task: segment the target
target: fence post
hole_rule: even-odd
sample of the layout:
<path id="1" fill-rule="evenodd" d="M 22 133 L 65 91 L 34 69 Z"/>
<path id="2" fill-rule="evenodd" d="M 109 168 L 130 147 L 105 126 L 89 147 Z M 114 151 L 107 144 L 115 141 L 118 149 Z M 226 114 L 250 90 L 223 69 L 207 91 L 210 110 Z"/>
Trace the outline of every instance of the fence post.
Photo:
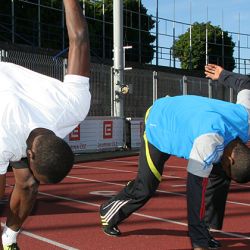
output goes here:
<path id="1" fill-rule="evenodd" d="M 157 101 L 157 89 L 158 79 L 158 75 L 157 71 L 153 71 L 153 103 L 156 99 Z"/>
<path id="2" fill-rule="evenodd" d="M 7 55 L 8 57 L 8 52 L 4 50 L 0 50 L 0 63 L 2 61 L 6 61 Z"/>
<path id="3" fill-rule="evenodd" d="M 183 95 L 187 95 L 187 78 L 184 74 L 182 81 L 183 91 Z"/>
<path id="4" fill-rule="evenodd" d="M 208 97 L 211 98 L 212 98 L 212 80 L 210 79 L 208 79 Z"/>
<path id="5" fill-rule="evenodd" d="M 233 88 L 230 88 L 229 91 L 229 101 L 232 102 L 233 102 Z"/>
<path id="6" fill-rule="evenodd" d="M 64 58 L 63 61 L 63 75 L 65 76 L 67 72 L 67 64 L 68 62 L 67 58 Z"/>

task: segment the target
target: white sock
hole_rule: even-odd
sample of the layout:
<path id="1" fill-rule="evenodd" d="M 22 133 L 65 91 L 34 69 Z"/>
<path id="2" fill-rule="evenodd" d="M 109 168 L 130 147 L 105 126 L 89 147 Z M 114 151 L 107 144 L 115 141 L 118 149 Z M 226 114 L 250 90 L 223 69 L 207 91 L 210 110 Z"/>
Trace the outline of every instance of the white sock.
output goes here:
<path id="1" fill-rule="evenodd" d="M 9 228 L 5 225 L 3 230 L 2 237 L 2 242 L 3 246 L 12 245 L 10 244 L 16 243 L 16 239 L 18 234 L 20 231 L 21 230 L 15 231 Z"/>

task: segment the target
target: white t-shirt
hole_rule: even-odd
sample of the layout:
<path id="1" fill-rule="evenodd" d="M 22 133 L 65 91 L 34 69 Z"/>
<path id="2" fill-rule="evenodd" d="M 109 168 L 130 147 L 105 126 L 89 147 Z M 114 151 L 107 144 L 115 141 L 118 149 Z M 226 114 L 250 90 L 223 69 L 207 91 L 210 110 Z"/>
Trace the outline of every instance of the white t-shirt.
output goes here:
<path id="1" fill-rule="evenodd" d="M 35 72 L 15 64 L 3 62 L 0 62 L 0 174 L 6 173 L 10 161 L 17 161 L 26 156 L 26 141 L 31 131 L 36 128 L 46 128 L 51 130 L 58 136 L 63 138 L 73 130 L 80 122 L 84 120 L 89 110 L 90 105 L 89 78 L 76 75 L 66 75 L 63 82 L 58 80 Z"/>

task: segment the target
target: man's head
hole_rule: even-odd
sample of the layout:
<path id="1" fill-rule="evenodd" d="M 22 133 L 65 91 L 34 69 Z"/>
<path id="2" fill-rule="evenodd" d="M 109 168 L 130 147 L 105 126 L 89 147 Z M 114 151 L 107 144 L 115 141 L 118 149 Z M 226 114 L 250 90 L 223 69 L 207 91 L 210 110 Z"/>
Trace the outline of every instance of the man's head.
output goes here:
<path id="1" fill-rule="evenodd" d="M 250 181 L 250 148 L 247 147 L 241 140 L 237 138 L 229 143 L 226 147 L 224 151 L 224 153 L 222 157 L 222 165 L 228 176 L 235 181 L 239 183 L 245 183 L 249 181 Z"/>
<path id="2" fill-rule="evenodd" d="M 57 183 L 61 181 L 68 173 L 71 169 L 73 165 L 74 161 L 74 156 L 72 151 L 68 144 L 62 139 L 58 137 L 50 130 L 42 128 L 37 128 L 32 131 L 29 136 L 27 140 L 27 155 L 29 163 L 30 168 L 34 176 L 38 181 L 46 183 Z"/>

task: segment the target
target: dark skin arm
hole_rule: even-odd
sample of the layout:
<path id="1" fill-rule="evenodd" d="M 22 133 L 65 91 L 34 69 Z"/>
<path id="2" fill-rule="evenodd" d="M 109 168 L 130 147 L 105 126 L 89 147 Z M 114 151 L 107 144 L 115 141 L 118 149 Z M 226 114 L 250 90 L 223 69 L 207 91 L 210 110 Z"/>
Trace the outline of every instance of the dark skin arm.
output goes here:
<path id="1" fill-rule="evenodd" d="M 68 32 L 69 42 L 69 46 L 68 65 L 67 74 L 72 74 L 90 77 L 90 61 L 89 48 L 88 29 L 87 24 L 81 10 L 78 0 L 64 0 L 65 11 L 66 17 L 66 23 Z M 30 213 L 36 200 L 39 183 L 35 179 L 29 168 L 24 169 L 13 169 L 16 181 L 14 189 L 11 195 L 10 202 L 10 209 L 7 220 L 7 226 L 15 231 L 19 230 L 21 226 L 27 217 Z"/>
<path id="2" fill-rule="evenodd" d="M 90 58 L 88 30 L 87 24 L 85 18 L 82 13 L 79 3 L 75 0 L 64 0 L 66 19 L 67 31 L 68 29 L 69 44 L 68 65 L 67 74 L 73 74 L 80 75 L 88 77 L 90 76 Z"/>
<path id="3" fill-rule="evenodd" d="M 15 231 L 18 231 L 26 218 L 27 218 L 31 211 L 35 202 L 37 195 L 39 184 L 35 179 L 32 174 L 28 168 L 22 169 L 12 169 L 15 177 L 15 185 L 12 192 L 9 205 L 9 209 L 6 224 L 8 227 Z"/>
<path id="4" fill-rule="evenodd" d="M 0 199 L 2 199 L 4 195 L 5 191 L 6 178 L 6 174 L 2 175 L 0 175 Z"/>

